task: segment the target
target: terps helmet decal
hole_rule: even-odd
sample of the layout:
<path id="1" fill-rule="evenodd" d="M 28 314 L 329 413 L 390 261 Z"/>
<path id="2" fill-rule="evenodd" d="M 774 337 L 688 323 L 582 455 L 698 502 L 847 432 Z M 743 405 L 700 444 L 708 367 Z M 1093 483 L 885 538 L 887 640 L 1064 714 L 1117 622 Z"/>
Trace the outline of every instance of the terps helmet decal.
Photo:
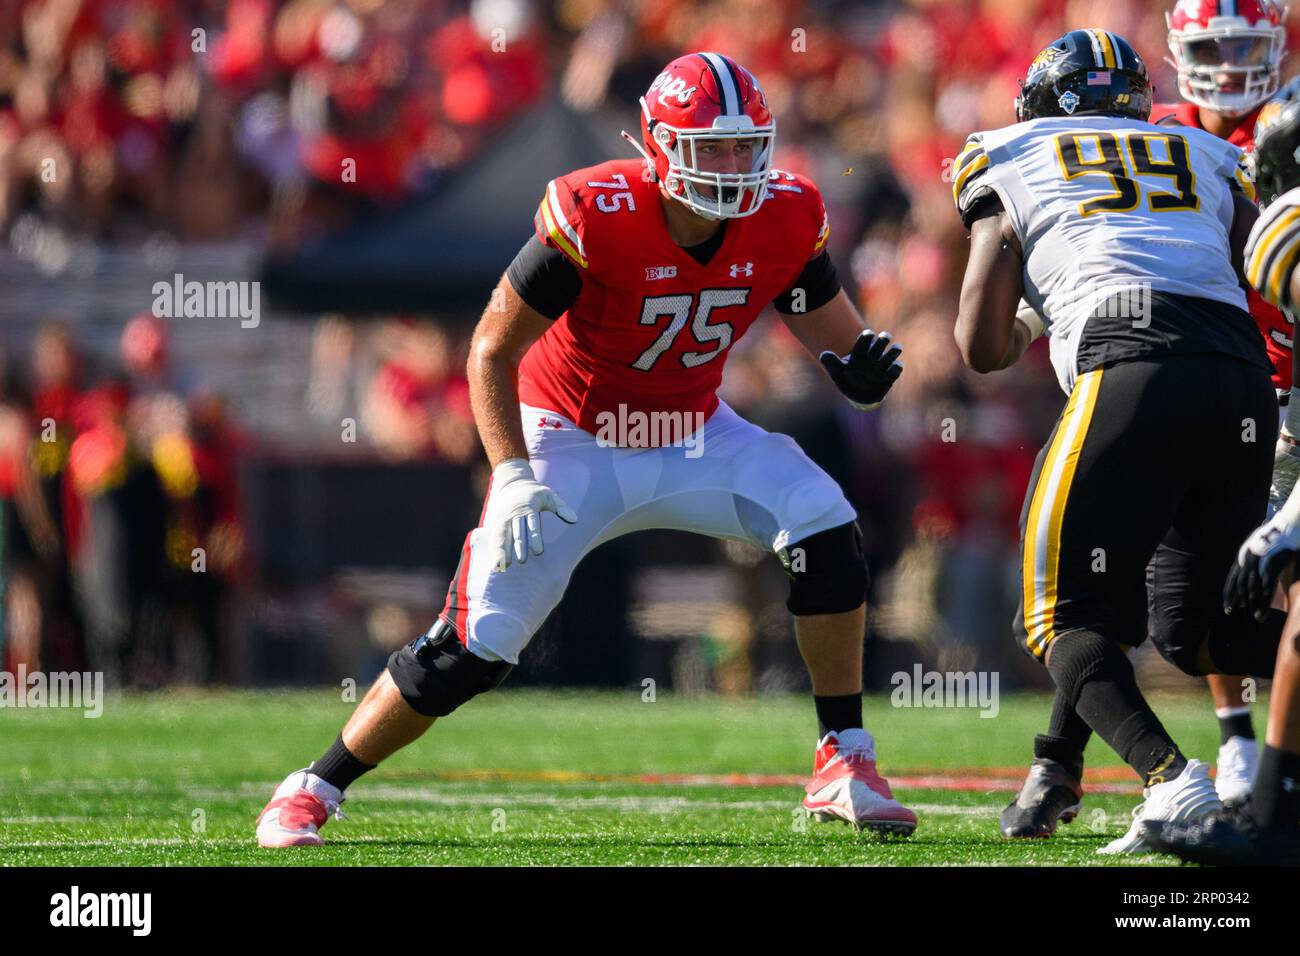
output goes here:
<path id="1" fill-rule="evenodd" d="M 675 77 L 667 72 L 659 74 L 650 87 L 650 93 L 658 93 L 657 101 L 664 106 L 670 106 L 666 99 L 671 98 L 676 98 L 678 105 L 683 106 L 689 103 L 691 95 L 697 90 L 698 86 L 687 86 L 686 81 L 679 76 Z"/>

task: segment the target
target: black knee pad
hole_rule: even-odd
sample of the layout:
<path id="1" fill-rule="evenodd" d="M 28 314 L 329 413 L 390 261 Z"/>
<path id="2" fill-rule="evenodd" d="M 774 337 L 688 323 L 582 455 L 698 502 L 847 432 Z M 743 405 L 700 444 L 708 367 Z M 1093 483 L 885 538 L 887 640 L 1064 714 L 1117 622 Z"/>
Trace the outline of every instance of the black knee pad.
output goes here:
<path id="1" fill-rule="evenodd" d="M 1248 611 L 1239 610 L 1228 616 L 1213 629 L 1209 637 L 1208 652 L 1217 672 L 1261 678 L 1271 678 L 1274 674 L 1277 655 L 1287 614 L 1275 609 L 1268 609 L 1263 621 L 1256 621 Z M 1186 673 L 1198 673 L 1194 669 Z"/>
<path id="2" fill-rule="evenodd" d="M 1163 635 L 1153 631 L 1152 642 L 1162 658 L 1183 673 L 1192 676 L 1204 676 L 1206 672 L 1200 662 L 1200 645 L 1189 639 L 1187 635 L 1182 635 L 1176 640 L 1165 640 Z M 1216 643 L 1211 635 L 1208 639 L 1213 647 Z M 1244 673 L 1238 670 L 1231 673 Z"/>
<path id="3" fill-rule="evenodd" d="M 862 534 L 856 522 L 850 522 L 807 537 L 778 553 L 791 580 L 787 606 L 792 614 L 799 616 L 840 613 L 854 610 L 865 602 L 869 578 L 862 546 Z"/>
<path id="4" fill-rule="evenodd" d="M 444 717 L 473 697 L 497 687 L 514 667 L 509 662 L 484 660 L 471 653 L 460 641 L 454 628 L 439 619 L 428 632 L 392 654 L 388 663 L 388 672 L 406 702 L 416 711 L 427 716 Z"/>
<path id="5" fill-rule="evenodd" d="M 1131 668 L 1122 648 L 1112 640 L 1093 631 L 1079 630 L 1056 636 L 1052 643 L 1048 670 L 1061 694 L 1073 705 L 1077 705 L 1081 689 L 1087 681 L 1114 669 Z"/>

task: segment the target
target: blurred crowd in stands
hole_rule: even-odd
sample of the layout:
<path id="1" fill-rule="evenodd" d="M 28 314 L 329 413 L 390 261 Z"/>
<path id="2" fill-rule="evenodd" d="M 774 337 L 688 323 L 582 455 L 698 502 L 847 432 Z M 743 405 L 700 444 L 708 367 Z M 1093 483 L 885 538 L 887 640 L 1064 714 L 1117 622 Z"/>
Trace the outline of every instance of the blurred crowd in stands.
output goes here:
<path id="1" fill-rule="evenodd" d="M 490 147 L 494 133 L 546 97 L 636 123 L 636 100 L 664 62 L 689 49 L 727 52 L 756 73 L 778 118 L 777 166 L 813 175 L 827 199 L 840 276 L 875 328 L 889 328 L 906 349 L 906 373 L 881 411 L 852 413 L 778 322 L 763 323 L 731 350 L 723 397 L 760 425 L 793 434 L 845 487 L 860 510 L 872 561 L 876 633 L 927 647 L 930 662 L 1022 668 L 1008 633 L 1016 592 L 1017 515 L 1034 458 L 1064 402 L 1039 343 L 1016 370 L 982 378 L 963 370 L 951 335 L 967 237 L 952 207 L 948 168 L 969 132 L 1010 124 L 1017 82 L 1037 50 L 1070 27 L 1100 26 L 1128 37 L 1150 65 L 1161 100 L 1178 97 L 1165 57 L 1165 0 L 883 0 L 851 3 L 796 0 L 471 0 L 0 0 L 0 226 L 8 231 L 22 215 L 98 241 L 138 242 L 160 232 L 185 242 L 241 238 L 283 249 L 419 194 Z M 146 315 L 130 322 L 111 368 L 92 374 L 78 351 L 75 322 L 45 325 L 28 356 L 11 354 L 0 413 L 0 496 L 5 500 L 7 658 L 130 669 L 140 683 L 175 678 L 165 645 L 183 631 L 202 652 L 193 679 L 219 678 L 222 595 L 248 575 L 234 462 L 257 443 L 226 420 L 217 395 L 183 394 L 167 381 L 167 325 Z M 356 409 L 365 443 L 390 462 L 429 459 L 482 469 L 463 370 L 472 315 L 456 325 L 417 317 L 370 319 L 318 316 L 301 414 L 330 423 Z M 779 573 L 742 621 L 718 626 L 746 657 L 769 605 L 783 601 Z M 743 659 L 717 684 L 743 692 L 763 683 Z M 210 574 L 187 575 L 196 548 L 204 549 Z M 719 546 L 721 558 L 745 569 L 753 557 Z"/>
<path id="2" fill-rule="evenodd" d="M 89 368 L 69 325 L 50 321 L 37 333 L 29 356 L 8 356 L 0 389 L 0 497 L 3 501 L 6 660 L 36 670 L 96 670 L 146 686 L 180 679 L 193 682 L 220 679 L 223 594 L 240 576 L 244 545 L 235 472 L 242 441 L 224 415 L 220 398 L 204 391 L 181 395 L 169 366 L 167 325 L 146 313 L 125 324 L 116 361 L 108 368 Z"/>

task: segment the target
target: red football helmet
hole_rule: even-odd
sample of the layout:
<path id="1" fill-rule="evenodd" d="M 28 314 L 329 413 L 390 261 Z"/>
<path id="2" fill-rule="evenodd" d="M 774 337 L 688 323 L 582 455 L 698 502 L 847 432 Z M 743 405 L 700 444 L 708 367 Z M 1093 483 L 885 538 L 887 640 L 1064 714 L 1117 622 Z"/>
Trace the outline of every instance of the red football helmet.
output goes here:
<path id="1" fill-rule="evenodd" d="M 1169 62 L 1178 70 L 1179 88 L 1183 98 L 1204 108 L 1232 117 L 1245 115 L 1278 90 L 1280 63 L 1285 51 L 1286 33 L 1283 23 L 1287 9 L 1272 0 L 1181 0 L 1167 19 L 1169 30 L 1168 42 L 1173 58 Z"/>
<path id="2" fill-rule="evenodd" d="M 645 158 L 665 193 L 708 219 L 740 218 L 754 214 L 766 197 L 776 124 L 756 78 L 732 59 L 716 53 L 702 52 L 679 57 L 661 71 L 642 98 L 642 144 L 638 144 L 628 132 L 623 134 Z M 714 172 L 700 169 L 699 144 L 711 140 L 751 140 L 751 164 L 748 172 Z"/>

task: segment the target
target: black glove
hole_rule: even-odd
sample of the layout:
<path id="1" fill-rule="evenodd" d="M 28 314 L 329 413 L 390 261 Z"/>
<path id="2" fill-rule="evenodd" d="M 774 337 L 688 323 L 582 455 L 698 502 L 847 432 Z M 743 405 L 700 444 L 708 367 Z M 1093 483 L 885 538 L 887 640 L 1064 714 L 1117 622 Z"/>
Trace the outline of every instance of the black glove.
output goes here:
<path id="1" fill-rule="evenodd" d="M 1252 612 L 1256 620 L 1262 621 L 1268 613 L 1281 574 L 1294 564 L 1300 545 L 1300 530 L 1290 524 L 1284 515 L 1279 513 L 1255 530 L 1241 546 L 1237 559 L 1230 571 L 1224 590 L 1224 607 L 1226 614 L 1238 607 L 1243 607 Z"/>
<path id="2" fill-rule="evenodd" d="M 903 365 L 897 360 L 903 348 L 892 344 L 890 332 L 876 333 L 869 328 L 861 332 L 847 357 L 841 357 L 829 350 L 821 353 L 820 360 L 833 382 L 854 406 L 863 409 L 873 408 L 880 403 L 902 372 Z"/>

